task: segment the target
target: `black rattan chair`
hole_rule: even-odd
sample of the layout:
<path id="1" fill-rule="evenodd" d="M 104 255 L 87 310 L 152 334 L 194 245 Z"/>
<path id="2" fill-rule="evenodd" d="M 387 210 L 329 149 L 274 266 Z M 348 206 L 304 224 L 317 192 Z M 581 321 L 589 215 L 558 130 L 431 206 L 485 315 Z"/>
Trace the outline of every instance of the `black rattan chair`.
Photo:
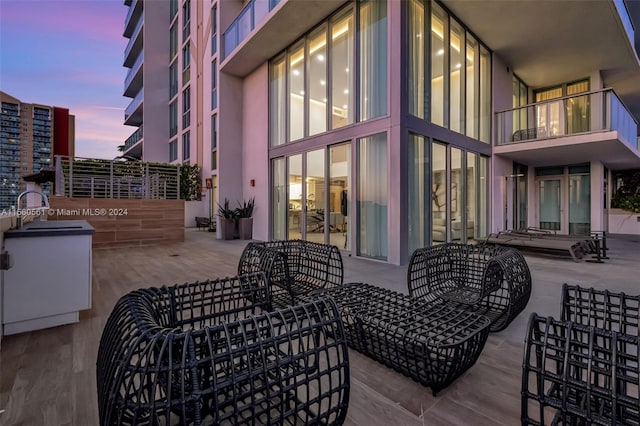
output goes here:
<path id="1" fill-rule="evenodd" d="M 473 311 L 489 317 L 492 323 L 490 331 L 500 331 L 506 328 L 510 323 L 527 305 L 531 292 L 531 276 L 529 268 L 523 256 L 515 249 L 480 244 L 474 245 L 455 243 L 448 243 L 415 250 L 411 257 L 408 269 L 407 280 L 409 294 L 423 299 L 429 302 L 453 304 L 460 309 Z"/>
<path id="2" fill-rule="evenodd" d="M 348 353 L 342 325 L 336 305 L 329 297 L 275 312 L 266 312 L 270 302 L 264 274 L 252 275 L 167 287 L 138 290 L 127 294 L 118 301 L 106 323 L 97 356 L 97 381 L 100 425 L 193 425 L 216 424 L 251 425 L 262 424 L 342 424 L 346 416 L 349 394 L 349 376 Z"/>
<path id="3" fill-rule="evenodd" d="M 640 425 L 640 403 L 638 396 L 640 385 L 640 337 L 567 321 L 558 321 L 551 318 L 545 318 L 532 314 L 525 346 L 522 383 L 522 403 L 521 412 L 523 425 L 592 425 Z"/>
<path id="4" fill-rule="evenodd" d="M 466 371 L 476 362 L 486 342 L 489 332 L 490 321 L 485 316 L 457 309 L 446 304 L 431 304 L 415 298 L 368 284 L 350 283 L 342 286 L 314 292 L 313 296 L 332 296 L 339 307 L 349 345 L 358 351 L 431 388 L 433 395 L 445 388 Z"/>
<path id="5" fill-rule="evenodd" d="M 249 243 L 245 248 L 238 263 L 238 275 L 256 272 L 264 272 L 269 283 L 273 305 L 277 308 L 296 304 L 305 301 L 310 292 L 319 289 L 342 285 L 344 272 L 342 258 L 339 249 L 335 246 L 300 240 L 288 240 L 286 241 L 258 242 Z"/>

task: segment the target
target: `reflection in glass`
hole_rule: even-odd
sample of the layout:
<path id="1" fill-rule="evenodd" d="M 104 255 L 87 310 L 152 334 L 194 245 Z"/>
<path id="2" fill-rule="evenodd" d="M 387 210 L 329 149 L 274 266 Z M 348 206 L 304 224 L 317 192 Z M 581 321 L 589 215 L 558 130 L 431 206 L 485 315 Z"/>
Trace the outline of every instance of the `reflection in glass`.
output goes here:
<path id="1" fill-rule="evenodd" d="M 272 181 L 273 185 L 272 190 L 272 240 L 285 240 L 287 236 L 286 228 L 287 214 L 286 176 L 285 171 L 285 159 L 283 158 L 272 159 Z"/>
<path id="2" fill-rule="evenodd" d="M 478 169 L 477 164 L 476 165 L 478 156 L 476 154 L 468 152 L 467 154 L 466 177 L 467 186 L 466 189 L 467 194 L 466 205 L 466 230 L 467 234 L 466 236 L 467 240 L 471 240 L 475 238 L 478 209 L 477 208 L 478 205 L 476 201 L 478 195 L 477 191 L 478 177 L 477 173 Z"/>
<path id="3" fill-rule="evenodd" d="M 408 172 L 408 247 L 409 253 L 413 253 L 416 249 L 428 246 L 428 235 L 425 231 L 425 219 L 427 216 L 429 207 L 427 203 L 431 200 L 429 196 L 431 191 L 427 191 L 430 170 L 429 169 L 428 152 L 424 137 L 419 135 L 410 134 L 408 147 L 409 151 Z"/>
<path id="4" fill-rule="evenodd" d="M 446 64 L 444 35 L 448 32 L 447 23 L 448 18 L 444 11 L 436 4 L 432 2 L 431 31 L 431 122 L 441 126 L 446 126 L 444 113 L 445 109 L 445 66 Z"/>
<path id="5" fill-rule="evenodd" d="M 359 33 L 360 95 L 359 99 L 360 115 L 360 122 L 373 118 L 387 115 L 387 0 L 364 0 L 359 3 Z"/>
<path id="6" fill-rule="evenodd" d="M 331 21 L 331 82 L 332 86 L 331 93 L 331 129 L 336 129 L 344 126 L 353 123 L 353 78 L 351 77 L 354 70 L 353 62 L 354 52 L 354 33 L 353 14 L 351 9 L 347 9 L 346 13 L 339 15 Z"/>
<path id="7" fill-rule="evenodd" d="M 329 148 L 329 159 L 330 187 L 329 202 L 330 244 L 335 245 L 341 249 L 350 250 L 351 246 L 347 225 L 349 221 L 349 213 L 351 196 L 349 188 L 351 164 L 350 160 L 351 154 L 351 144 L 346 144 L 336 145 Z"/>
<path id="8" fill-rule="evenodd" d="M 420 118 L 425 118 L 425 89 L 424 85 L 425 81 L 425 37 L 424 32 L 425 22 L 425 8 L 423 0 L 411 0 L 409 6 L 409 65 L 409 87 L 408 91 L 409 101 L 409 113 Z"/>
<path id="9" fill-rule="evenodd" d="M 589 235 L 591 231 L 590 228 L 591 214 L 591 201 L 590 178 L 589 174 L 580 175 L 572 174 L 569 177 L 569 234 L 576 235 Z"/>
<path id="10" fill-rule="evenodd" d="M 285 58 L 282 57 L 272 62 L 271 68 L 270 79 L 270 137 L 272 147 L 286 143 L 286 97 Z"/>
<path id="11" fill-rule="evenodd" d="M 302 42 L 290 50 L 289 63 L 289 140 L 293 141 L 304 137 L 304 105 L 305 93 L 304 89 L 305 75 L 304 58 L 305 60 L 304 46 Z"/>
<path id="12" fill-rule="evenodd" d="M 387 260 L 387 155 L 386 132 L 365 138 L 359 139 L 358 148 L 358 221 L 359 225 L 358 234 L 358 255 L 383 260 Z"/>
<path id="13" fill-rule="evenodd" d="M 545 179 L 539 181 L 539 227 L 542 229 L 552 230 L 556 231 L 560 230 L 561 222 L 560 220 L 561 216 L 560 180 L 561 179 Z"/>
<path id="14" fill-rule="evenodd" d="M 464 78 L 463 73 L 464 65 L 464 55 L 463 51 L 464 39 L 464 31 L 460 25 L 451 19 L 450 30 L 450 75 L 449 79 L 450 87 L 449 93 L 450 97 L 450 115 L 449 119 L 450 129 L 457 132 L 461 132 L 463 128 L 462 123 L 463 119 L 462 110 L 464 103 Z"/>
<path id="15" fill-rule="evenodd" d="M 464 198 L 464 182 L 462 164 L 462 150 L 455 148 L 451 148 L 451 177 L 450 200 L 451 222 L 451 241 L 460 241 L 464 239 L 465 227 L 462 226 L 463 220 L 463 212 L 465 207 Z"/>
<path id="16" fill-rule="evenodd" d="M 445 242 L 447 239 L 447 227 L 446 206 L 447 200 L 446 189 L 448 185 L 448 180 L 446 166 L 446 146 L 438 143 L 433 143 L 432 148 L 431 167 L 432 165 L 431 190 L 432 218 L 432 240 L 434 244 L 438 242 Z"/>

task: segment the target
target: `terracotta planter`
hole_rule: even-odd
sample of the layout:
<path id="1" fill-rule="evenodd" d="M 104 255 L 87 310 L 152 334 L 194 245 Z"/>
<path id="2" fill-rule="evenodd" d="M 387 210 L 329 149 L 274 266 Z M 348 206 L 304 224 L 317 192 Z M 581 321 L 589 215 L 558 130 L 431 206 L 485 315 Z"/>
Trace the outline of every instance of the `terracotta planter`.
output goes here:
<path id="1" fill-rule="evenodd" d="M 235 229 L 235 219 L 227 219 L 221 217 L 220 220 L 221 229 L 221 233 L 222 239 L 226 240 L 230 240 L 234 239 Z"/>
<path id="2" fill-rule="evenodd" d="M 245 240 L 252 240 L 252 234 L 253 218 L 238 218 L 239 235 L 240 239 Z"/>

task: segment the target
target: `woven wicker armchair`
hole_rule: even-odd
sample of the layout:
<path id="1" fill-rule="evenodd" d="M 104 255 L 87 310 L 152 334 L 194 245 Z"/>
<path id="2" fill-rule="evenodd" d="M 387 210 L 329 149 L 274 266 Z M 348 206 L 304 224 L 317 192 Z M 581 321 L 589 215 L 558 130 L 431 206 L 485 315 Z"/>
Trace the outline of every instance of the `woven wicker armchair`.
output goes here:
<path id="1" fill-rule="evenodd" d="M 264 272 L 270 285 L 271 297 L 274 307 L 278 308 L 296 304 L 307 300 L 310 292 L 319 289 L 342 285 L 344 272 L 342 258 L 339 249 L 335 246 L 300 240 L 289 240 L 285 241 L 259 242 L 249 243 L 245 248 L 238 263 L 238 275 L 256 272 Z"/>
<path id="2" fill-rule="evenodd" d="M 266 312 L 270 303 L 266 279 L 262 273 L 170 287 L 142 289 L 127 294 L 118 301 L 106 324 L 99 347 L 97 362 L 97 379 L 100 425 L 182 425 L 229 424 L 244 425 L 267 424 L 342 424 L 346 415 L 349 393 L 349 376 L 348 353 L 343 329 L 335 303 L 329 297 L 275 312 Z"/>
<path id="3" fill-rule="evenodd" d="M 510 323 L 527 305 L 531 292 L 531 273 L 524 258 L 516 249 L 481 244 L 473 245 L 454 243 L 448 243 L 415 250 L 412 255 L 408 268 L 407 281 L 409 294 L 423 299 L 429 302 L 453 304 L 461 309 L 473 311 L 487 316 L 492 322 L 491 331 L 500 331 L 506 328 Z"/>

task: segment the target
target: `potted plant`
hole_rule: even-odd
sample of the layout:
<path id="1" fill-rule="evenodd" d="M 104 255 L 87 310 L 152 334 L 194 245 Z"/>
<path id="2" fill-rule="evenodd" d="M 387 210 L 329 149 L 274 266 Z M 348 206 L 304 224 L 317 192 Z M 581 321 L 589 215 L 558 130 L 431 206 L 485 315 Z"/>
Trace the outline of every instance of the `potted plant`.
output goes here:
<path id="1" fill-rule="evenodd" d="M 253 197 L 248 200 L 249 201 L 244 201 L 242 204 L 238 201 L 239 206 L 236 210 L 238 221 L 239 235 L 241 239 L 246 240 L 252 240 L 252 229 L 253 221 L 252 216 L 255 205 L 255 198 Z"/>
<path id="2" fill-rule="evenodd" d="M 220 217 L 220 222 L 222 238 L 225 240 L 231 240 L 234 238 L 236 222 L 237 214 L 237 209 L 231 209 L 229 206 L 229 200 L 225 198 L 223 205 L 218 204 L 218 214 Z"/>

